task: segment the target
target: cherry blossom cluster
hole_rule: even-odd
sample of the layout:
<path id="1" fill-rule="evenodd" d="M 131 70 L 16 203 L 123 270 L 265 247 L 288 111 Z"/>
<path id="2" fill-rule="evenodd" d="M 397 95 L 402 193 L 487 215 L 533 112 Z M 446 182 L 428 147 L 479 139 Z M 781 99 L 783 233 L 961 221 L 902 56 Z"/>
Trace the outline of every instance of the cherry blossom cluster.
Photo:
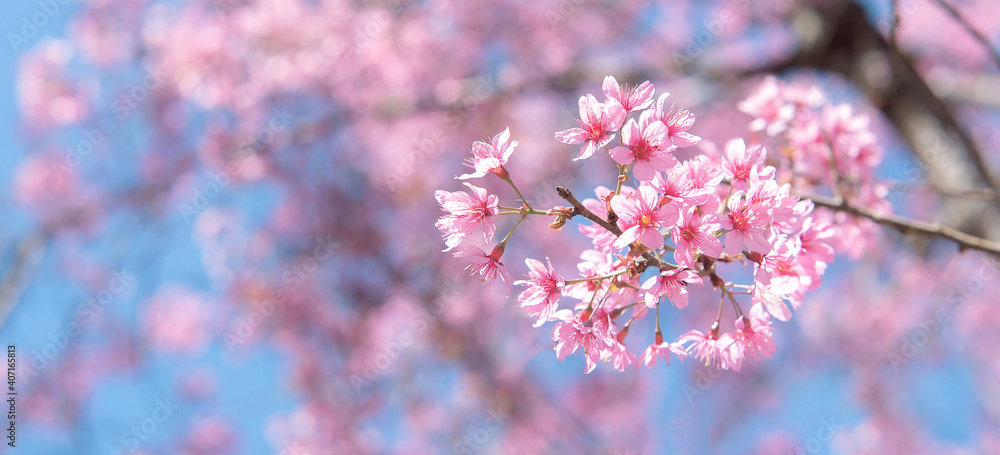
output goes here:
<path id="1" fill-rule="evenodd" d="M 749 126 L 752 135 L 771 146 L 779 181 L 790 182 L 799 192 L 822 192 L 825 188 L 849 205 L 868 208 L 880 214 L 890 214 L 892 205 L 888 202 L 889 187 L 875 178 L 873 169 L 882 162 L 883 152 L 870 128 L 870 121 L 867 115 L 855 113 L 850 104 L 831 105 L 826 96 L 817 86 L 802 84 L 787 84 L 769 75 L 750 97 L 738 104 L 738 110 L 754 117 Z M 854 217 L 842 212 L 820 211 L 815 218 L 833 226 L 839 234 L 827 240 L 836 250 L 856 259 L 876 241 L 877 225 L 869 219 Z"/>
<path id="2" fill-rule="evenodd" d="M 680 148 L 696 146 L 702 139 L 689 132 L 696 120 L 692 112 L 667 104 L 668 92 L 654 98 L 654 85 L 648 81 L 635 87 L 623 86 L 610 75 L 603 82 L 604 101 L 590 94 L 580 97 L 578 126 L 554 134 L 559 142 L 581 146 L 574 160 L 589 159 L 603 150 L 619 168 L 613 188 L 598 186 L 594 197 L 580 201 L 566 188 L 555 189 L 570 205 L 538 210 L 522 197 L 516 205 L 502 206 L 497 196 L 466 181 L 469 192 L 436 191 L 435 195 L 445 213 L 437 223 L 449 252 L 481 226 L 486 244 L 493 242 L 498 215 L 514 215 L 519 221 L 489 253 L 474 244 L 452 254 L 469 262 L 467 270 L 492 286 L 498 276 L 510 290 L 511 283 L 524 288 L 516 300 L 538 326 L 554 321 L 552 336 L 559 360 L 581 351 L 589 374 L 602 359 L 618 370 L 691 357 L 719 368 L 739 371 L 743 363 L 771 357 L 777 348 L 772 336 L 772 320 L 788 321 L 810 291 L 820 286 L 827 264 L 834 260 L 834 238 L 840 231 L 835 219 L 817 216 L 814 203 L 791 192 L 793 184 L 812 191 L 824 184 L 849 200 L 873 197 L 859 189 L 873 186 L 871 169 L 880 155 L 864 118 L 852 115 L 850 107 L 824 107 L 826 97 L 810 87 L 787 87 L 770 78 L 738 108 L 754 117 L 750 124 L 751 138 L 763 133 L 786 140 L 778 157 L 761 144 L 748 145 L 741 137 L 726 142 L 723 157 L 701 154 L 682 162 L 673 155 Z M 581 253 L 577 278 L 566 279 L 549 261 L 527 258 L 528 274 L 515 282 L 501 259 L 510 236 L 527 216 L 555 217 L 549 227 L 559 231 L 570 217 L 581 216 L 593 222 L 579 225 L 579 231 L 591 240 L 592 248 Z M 719 294 L 717 317 L 704 331 L 692 329 L 670 342 L 660 330 L 660 307 L 686 308 L 694 286 Z M 507 128 L 488 142 L 475 142 L 466 165 L 475 171 L 456 178 L 465 180 L 495 175 L 521 195 L 505 165 L 517 145 Z M 653 342 L 634 354 L 625 344 L 631 326 L 654 312 Z M 743 284 L 727 281 L 722 275 L 744 266 L 753 280 Z M 726 306 L 732 308 L 732 317 L 723 318 Z"/>

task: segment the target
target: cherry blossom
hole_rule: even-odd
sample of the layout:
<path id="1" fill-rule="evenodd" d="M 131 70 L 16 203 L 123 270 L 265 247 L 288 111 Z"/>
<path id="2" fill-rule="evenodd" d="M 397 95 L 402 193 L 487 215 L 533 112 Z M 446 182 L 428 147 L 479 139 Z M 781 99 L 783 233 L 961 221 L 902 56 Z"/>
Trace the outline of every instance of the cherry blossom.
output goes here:
<path id="1" fill-rule="evenodd" d="M 608 345 L 608 341 L 594 328 L 593 324 L 588 325 L 568 310 L 560 310 L 552 316 L 560 321 L 553 328 L 552 339 L 557 342 L 555 349 L 558 359 L 562 360 L 575 353 L 582 348 L 586 363 L 585 368 L 585 373 L 590 373 L 595 369 L 603 351 Z"/>
<path id="2" fill-rule="evenodd" d="M 613 244 L 617 248 L 622 248 L 640 239 L 646 247 L 661 248 L 664 244 L 662 235 L 659 229 L 668 226 L 677 220 L 678 215 L 675 207 L 669 204 L 664 206 L 660 206 L 660 198 L 655 189 L 649 186 L 641 186 L 633 199 L 617 195 L 611 200 L 611 206 L 619 217 L 618 224 L 624 231 Z"/>
<path id="3" fill-rule="evenodd" d="M 795 106 L 785 101 L 782 92 L 783 88 L 779 81 L 774 76 L 768 76 L 753 95 L 737 105 L 739 110 L 755 118 L 750 124 L 750 131 L 764 131 L 770 136 L 774 136 L 784 131 L 795 114 Z"/>
<path id="4" fill-rule="evenodd" d="M 667 297 L 677 308 L 682 309 L 687 306 L 689 294 L 686 286 L 694 283 L 701 284 L 701 279 L 695 271 L 688 269 L 671 269 L 662 271 L 659 276 L 650 277 L 647 281 L 643 283 L 642 289 L 646 291 L 645 300 L 645 304 L 650 308 L 656 308 L 661 297 Z"/>
<path id="5" fill-rule="evenodd" d="M 618 131 L 624 122 L 627 114 L 623 108 L 616 102 L 610 103 L 601 103 L 591 94 L 579 98 L 580 119 L 576 120 L 580 124 L 580 128 L 572 128 L 556 133 L 556 139 L 566 144 L 584 144 L 574 161 L 585 159 L 593 155 L 599 149 L 605 146 L 615 138 L 614 132 Z"/>
<path id="6" fill-rule="evenodd" d="M 723 162 L 726 178 L 733 182 L 733 187 L 738 190 L 745 190 L 749 188 L 750 174 L 755 171 L 759 180 L 771 180 L 775 174 L 775 168 L 771 166 L 765 166 L 765 158 L 767 151 L 763 146 L 757 145 L 748 149 L 741 137 L 727 142 L 726 149 L 726 155 Z"/>
<path id="7" fill-rule="evenodd" d="M 136 391 L 136 404 L 176 400 L 180 408 L 135 453 L 491 453 L 725 451 L 765 454 L 825 451 L 882 454 L 1000 453 L 995 392 L 1000 373 L 997 260 L 941 234 L 906 226 L 938 226 L 984 240 L 997 239 L 995 100 L 988 89 L 996 69 L 989 40 L 1000 33 L 995 1 L 899 2 L 897 13 L 869 2 L 668 2 L 411 2 L 219 1 L 210 2 L 83 2 L 52 17 L 53 2 L 30 4 L 9 16 L 28 18 L 11 30 L 16 140 L 8 163 L 9 199 L 0 244 L 4 256 L 5 324 L 17 349 L 20 444 L 58 452 L 70 440 L 84 452 L 130 451 L 114 441 L 144 415 L 107 411 L 107 388 Z M 622 228 L 612 200 L 638 201 L 644 185 L 655 189 L 659 207 L 677 215 L 675 221 L 655 227 L 663 245 L 615 245 Z M 250 423 L 211 411 L 232 382 L 272 376 L 279 396 L 295 396 L 293 406 L 254 403 Z M 962 386 L 949 392 L 948 420 L 937 408 L 900 409 L 957 364 Z M 676 302 L 658 282 L 665 270 L 695 273 L 704 285 L 678 287 L 688 305 L 646 305 L 653 292 Z M 801 392 L 836 380 L 823 421 L 788 422 L 802 414 Z M 191 387 L 190 374 L 221 362 L 251 374 L 219 375 L 218 386 Z M 657 144 L 677 165 L 612 154 L 641 148 L 634 138 Z M 107 274 L 116 266 L 136 267 L 139 286 L 105 289 Z M 735 247 L 733 200 L 748 212 L 753 232 Z M 485 285 L 520 277 L 517 302 Z M 564 372 L 569 353 L 581 351 L 589 377 Z M 747 371 L 726 375 L 670 360 L 691 355 L 715 368 Z M 480 222 L 486 242 L 468 256 L 452 257 L 475 242 Z M 548 322 L 576 341 L 549 341 Z M 674 372 L 624 371 L 640 363 Z M 589 89 L 586 114 L 571 106 Z M 264 358 L 271 375 L 252 374 Z M 782 76 L 747 81 L 780 68 Z M 449 255 L 435 252 L 439 235 Z"/>
<path id="8" fill-rule="evenodd" d="M 509 287 L 512 280 L 512 277 L 506 269 L 500 259 L 504 251 L 504 247 L 498 244 L 488 256 L 482 249 L 476 246 L 469 246 L 459 252 L 452 253 L 456 257 L 466 258 L 470 263 L 466 268 L 472 275 L 479 274 L 482 278 L 483 282 L 492 286 L 498 276 L 507 286 L 509 295 Z"/>
<path id="9" fill-rule="evenodd" d="M 464 192 L 450 192 L 439 190 L 435 192 L 435 197 L 443 210 L 448 211 L 448 215 L 442 216 L 435 226 L 444 233 L 447 247 L 444 251 L 448 251 L 459 245 L 464 238 L 482 224 L 485 241 L 488 243 L 492 241 L 496 228 L 492 217 L 498 214 L 498 197 L 494 195 L 488 195 L 486 190 L 466 182 L 465 185 L 471 190 L 474 196 Z"/>
<path id="10" fill-rule="evenodd" d="M 692 330 L 678 338 L 677 343 L 683 347 L 686 343 L 685 349 L 689 356 L 705 362 L 705 365 L 725 369 L 738 367 L 740 359 L 731 351 L 730 347 L 735 341 L 729 333 L 719 334 L 717 327 L 705 334 L 697 330 Z"/>
<path id="11" fill-rule="evenodd" d="M 687 131 L 695 124 L 695 116 L 687 110 L 677 108 L 673 104 L 668 110 L 664 111 L 665 102 L 670 93 L 663 93 L 657 100 L 653 116 L 666 125 L 668 139 L 674 145 L 680 148 L 694 146 L 700 142 L 701 137 L 692 134 Z"/>
<path id="12" fill-rule="evenodd" d="M 681 358 L 689 355 L 717 368 L 739 370 L 745 362 L 771 357 L 775 349 L 769 317 L 786 322 L 822 281 L 823 274 L 838 248 L 836 234 L 855 225 L 820 217 L 814 202 L 792 195 L 791 183 L 778 184 L 778 179 L 795 180 L 780 172 L 797 172 L 782 159 L 774 159 L 781 167 L 768 165 L 768 149 L 760 145 L 747 146 L 743 137 L 727 141 L 724 154 L 712 154 L 712 143 L 705 146 L 709 153 L 695 154 L 682 162 L 672 155 L 679 145 L 693 145 L 701 139 L 686 132 L 694 122 L 694 114 L 672 107 L 664 113 L 665 93 L 651 110 L 652 84 L 623 89 L 613 77 L 604 79 L 608 102 L 600 103 L 590 94 L 580 97 L 581 127 L 557 133 L 557 140 L 585 145 L 577 159 L 587 158 L 609 142 L 620 127 L 622 145 L 610 150 L 611 158 L 618 163 L 618 181 L 614 188 L 596 186 L 595 197 L 577 201 L 562 187 L 559 195 L 574 207 L 533 208 L 527 200 L 503 207 L 482 189 L 468 185 L 477 196 L 439 191 L 439 200 L 449 213 L 438 222 L 451 248 L 478 225 L 496 222 L 503 215 L 518 217 L 515 225 L 490 255 L 475 246 L 454 254 L 471 261 L 467 269 L 492 285 L 498 274 L 507 284 L 509 275 L 499 260 L 507 243 L 526 217 L 557 217 L 548 227 L 558 232 L 570 218 L 582 215 L 593 223 L 581 223 L 578 228 L 594 247 L 581 252 L 577 266 L 580 278 L 565 280 L 555 271 L 550 260 L 526 259 L 527 276 L 513 284 L 527 287 L 518 296 L 519 305 L 534 319 L 535 328 L 554 320 L 553 338 L 560 361 L 583 348 L 588 374 L 603 359 L 619 372 L 640 362 L 624 343 L 635 323 L 656 312 L 655 342 L 645 348 L 641 362 L 651 368 L 662 358 L 668 365 L 670 353 Z M 820 127 L 820 110 L 828 106 L 808 100 L 783 101 L 780 83 L 769 79 L 753 97 L 740 105 L 760 107 L 773 133 L 786 133 L 788 142 Z M 855 158 L 870 142 L 865 123 L 844 109 L 826 110 L 828 135 L 838 138 L 836 144 L 826 144 L 824 134 L 814 134 L 809 141 L 836 151 L 850 164 L 841 171 L 868 180 L 872 174 L 861 170 L 875 161 Z M 663 343 L 659 323 L 663 297 L 677 310 L 686 309 L 693 293 L 689 285 L 697 283 L 699 292 L 719 293 L 718 314 L 709 333 L 691 329 L 672 343 Z M 752 284 L 733 283 L 720 276 L 720 264 L 741 264 L 752 271 Z M 721 332 L 725 302 L 731 303 L 737 325 L 734 332 Z M 853 193 L 880 208 L 881 201 L 874 191 L 863 189 Z M 789 118 L 778 114 L 786 105 L 798 110 Z M 832 185 L 832 178 L 816 174 L 817 184 Z M 803 156 L 822 154 L 823 149 L 806 149 Z M 511 140 L 506 131 L 493 148 Z M 522 196 L 505 170 L 502 177 Z M 624 184 L 632 177 L 640 182 L 636 188 Z M 654 266 L 659 273 L 651 277 L 644 273 Z M 570 308 L 558 308 L 563 300 L 570 300 Z M 753 132 L 761 123 L 758 118 L 750 124 Z M 817 157 L 826 166 L 832 161 Z M 484 143 L 473 148 L 487 150 Z"/>
<path id="13" fill-rule="evenodd" d="M 751 202 L 743 191 L 735 191 L 727 202 L 728 216 L 719 220 L 722 228 L 728 231 L 724 243 L 724 250 L 726 254 L 733 256 L 739 255 L 746 248 L 754 252 L 765 253 L 770 251 L 771 246 L 767 240 L 768 233 L 766 231 L 768 221 L 766 212 L 762 211 Z"/>
<path id="14" fill-rule="evenodd" d="M 755 304 L 751 309 L 749 315 L 741 315 L 736 319 L 733 335 L 734 342 L 730 347 L 733 359 L 738 359 L 733 369 L 739 371 L 743 361 L 758 361 L 762 358 L 770 359 L 776 350 L 776 345 L 771 336 L 771 328 L 768 316 L 764 311 L 761 304 Z"/>
<path id="15" fill-rule="evenodd" d="M 466 179 L 484 177 L 488 172 L 492 172 L 502 179 L 507 179 L 507 172 L 504 166 L 518 144 L 516 140 L 510 141 L 509 127 L 502 132 L 495 135 L 490 143 L 479 141 L 474 142 L 471 151 L 473 156 L 466 160 L 465 165 L 474 169 L 476 172 L 460 175 L 456 179 Z"/>
<path id="16" fill-rule="evenodd" d="M 603 91 L 607 98 L 616 102 L 628 113 L 639 110 L 645 109 L 651 105 L 654 87 L 648 80 L 635 87 L 621 86 L 613 76 L 607 76 L 604 80 L 602 86 Z"/>
<path id="17" fill-rule="evenodd" d="M 644 114 L 639 123 L 631 118 L 622 129 L 621 133 L 625 146 L 616 147 L 610 151 L 612 158 L 621 165 L 631 165 L 635 177 L 641 181 L 648 181 L 653 179 L 655 171 L 665 171 L 676 166 L 678 162 L 671 153 L 676 147 L 665 143 L 666 139 L 666 126 L 659 121 L 651 120 L 648 115 Z"/>
<path id="18" fill-rule="evenodd" d="M 658 364 L 661 358 L 666 365 L 670 365 L 670 355 L 672 354 L 682 360 L 689 354 L 677 343 L 667 343 L 662 340 L 662 334 L 659 341 L 649 345 L 643 353 L 642 362 L 644 365 L 651 369 Z"/>
<path id="19" fill-rule="evenodd" d="M 518 297 L 519 304 L 531 315 L 538 318 L 534 326 L 538 327 L 548 321 L 557 308 L 565 282 L 554 270 L 550 261 L 547 257 L 548 268 L 538 260 L 527 258 L 525 262 L 529 269 L 528 280 L 520 280 L 513 283 L 515 285 L 528 286 Z"/>
<path id="20" fill-rule="evenodd" d="M 708 213 L 700 214 L 696 207 L 691 207 L 681 212 L 676 225 L 671 232 L 672 240 L 675 244 L 674 259 L 677 264 L 693 269 L 696 254 L 705 254 L 716 259 L 722 255 L 722 244 L 714 234 L 721 225 L 716 221 L 718 217 L 714 210 L 707 210 Z"/>

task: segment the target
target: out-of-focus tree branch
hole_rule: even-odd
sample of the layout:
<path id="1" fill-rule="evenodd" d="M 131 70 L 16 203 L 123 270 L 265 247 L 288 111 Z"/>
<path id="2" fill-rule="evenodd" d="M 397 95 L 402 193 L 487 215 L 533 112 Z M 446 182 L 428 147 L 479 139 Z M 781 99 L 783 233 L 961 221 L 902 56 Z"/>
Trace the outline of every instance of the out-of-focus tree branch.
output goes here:
<path id="1" fill-rule="evenodd" d="M 978 30 L 958 11 L 948 3 L 943 0 L 934 0 L 940 6 L 960 25 L 971 35 L 980 42 L 999 69 L 1000 67 L 1000 54 L 993 46 L 989 39 Z"/>
<path id="2" fill-rule="evenodd" d="M 19 242 L 10 268 L 0 280 L 0 327 L 4 324 L 16 305 L 22 292 L 30 281 L 32 276 L 38 265 L 43 254 L 48 235 L 43 231 L 38 231 L 26 237 Z"/>
<path id="3" fill-rule="evenodd" d="M 822 21 L 822 34 L 831 36 L 830 40 L 814 40 L 789 59 L 776 65 L 759 68 L 758 72 L 778 72 L 794 68 L 812 68 L 841 74 L 867 92 L 874 105 L 879 107 L 896 128 L 922 162 L 932 184 L 938 189 L 949 187 L 956 181 L 970 182 L 973 186 L 988 187 L 992 194 L 990 209 L 985 211 L 980 201 L 961 201 L 946 207 L 949 224 L 983 237 L 998 238 L 1000 234 L 996 221 L 1000 219 L 1000 183 L 992 175 L 979 147 L 969 131 L 958 121 L 950 106 L 937 95 L 916 69 L 912 60 L 886 39 L 865 14 L 861 6 L 851 0 L 828 5 L 816 14 Z M 868 68 L 873 59 L 881 59 L 891 68 L 891 80 L 879 81 Z"/>
<path id="4" fill-rule="evenodd" d="M 944 238 L 956 242 L 964 249 L 974 249 L 1000 256 L 1000 243 L 974 236 L 943 225 L 916 220 L 894 215 L 882 215 L 868 208 L 854 206 L 849 204 L 841 198 L 833 198 L 816 194 L 799 193 L 800 198 L 811 200 L 817 206 L 824 207 L 843 212 L 856 216 L 869 219 L 878 223 L 896 228 L 904 234 L 912 232 Z"/>

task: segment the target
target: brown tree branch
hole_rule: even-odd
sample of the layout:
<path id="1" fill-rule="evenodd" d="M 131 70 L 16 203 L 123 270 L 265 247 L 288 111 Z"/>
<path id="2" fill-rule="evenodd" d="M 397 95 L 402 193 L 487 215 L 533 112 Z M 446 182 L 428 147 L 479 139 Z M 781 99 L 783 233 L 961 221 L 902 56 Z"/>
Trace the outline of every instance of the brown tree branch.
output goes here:
<path id="1" fill-rule="evenodd" d="M 967 189 L 945 188 L 937 188 L 926 182 L 894 182 L 891 186 L 892 191 L 931 191 L 943 197 L 973 200 L 987 200 L 994 199 L 995 195 L 993 190 L 988 188 L 971 188 Z"/>
<path id="2" fill-rule="evenodd" d="M 603 227 L 617 236 L 622 235 L 622 230 L 616 225 L 596 215 L 579 201 L 575 197 L 570 190 L 564 187 L 558 186 L 556 188 L 557 194 L 572 205 L 574 209 L 570 216 L 580 215 L 597 224 Z"/>
<path id="3" fill-rule="evenodd" d="M 842 199 L 813 194 L 799 193 L 800 198 L 811 200 L 815 205 L 847 213 L 856 216 L 869 219 L 877 223 L 893 227 L 904 233 L 912 232 L 944 238 L 958 243 L 962 249 L 973 249 L 986 252 L 1000 256 L 1000 243 L 974 236 L 943 225 L 910 219 L 895 215 L 881 215 L 867 208 L 852 206 Z"/>
<path id="4" fill-rule="evenodd" d="M 556 189 L 557 194 L 572 205 L 574 209 L 570 216 L 580 215 L 603 227 L 617 236 L 621 235 L 623 231 L 615 224 L 596 215 L 579 201 L 575 197 L 570 190 L 564 187 L 557 186 Z M 642 252 L 641 256 L 642 260 L 637 262 L 637 270 L 640 274 L 649 267 L 668 268 L 672 269 L 678 266 L 663 262 L 653 251 L 647 250 Z"/>
<path id="5" fill-rule="evenodd" d="M 907 133 L 905 126 L 912 116 L 925 112 L 941 123 L 943 129 L 953 133 L 963 153 L 982 183 L 993 190 L 992 207 L 1000 213 L 1000 182 L 993 177 L 979 147 L 969 131 L 959 122 L 951 107 L 932 90 L 916 68 L 912 60 L 895 45 L 895 30 L 899 20 L 898 12 L 893 8 L 888 39 L 871 23 L 860 5 L 853 1 L 844 0 L 820 9 L 818 13 L 824 19 L 823 30 L 828 30 L 832 38 L 803 48 L 785 61 L 760 67 L 744 73 L 779 72 L 802 66 L 840 73 L 867 91 L 874 104 L 881 109 L 909 143 L 916 156 L 922 158 L 920 145 L 912 135 Z M 885 55 L 893 71 L 892 83 L 883 86 L 873 86 L 866 80 L 861 54 Z M 922 109 L 914 113 L 914 105 Z"/>

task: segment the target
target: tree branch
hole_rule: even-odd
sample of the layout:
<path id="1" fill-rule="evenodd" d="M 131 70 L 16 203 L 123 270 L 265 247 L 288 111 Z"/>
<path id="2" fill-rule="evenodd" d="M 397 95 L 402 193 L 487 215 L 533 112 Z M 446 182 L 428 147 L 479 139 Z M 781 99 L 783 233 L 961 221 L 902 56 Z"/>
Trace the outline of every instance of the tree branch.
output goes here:
<path id="1" fill-rule="evenodd" d="M 581 215 L 599 225 L 603 227 L 617 236 L 622 235 L 622 230 L 616 225 L 596 215 L 579 201 L 575 197 L 570 190 L 564 187 L 558 186 L 556 188 L 557 194 L 572 205 L 574 209 L 570 216 Z"/>
<path id="2" fill-rule="evenodd" d="M 557 185 L 556 190 L 557 194 L 572 205 L 574 209 L 570 216 L 581 215 L 599 225 L 603 227 L 617 236 L 621 235 L 623 231 L 614 223 L 612 223 L 596 215 L 579 201 L 575 197 L 569 189 Z M 644 261 L 638 264 L 637 272 L 641 273 L 649 267 L 668 268 L 677 268 L 674 265 L 664 262 L 655 254 L 650 250 L 642 252 L 641 256 Z"/>
<path id="3" fill-rule="evenodd" d="M 877 223 L 893 227 L 904 233 L 913 232 L 944 238 L 958 243 L 962 249 L 973 249 L 986 252 L 1000 256 L 1000 243 L 991 241 L 962 232 L 952 228 L 935 223 L 931 223 L 906 218 L 894 215 L 881 215 L 867 208 L 852 206 L 842 199 L 812 194 L 798 193 L 799 198 L 811 200 L 815 205 L 847 213 L 856 216 L 869 219 Z"/>

